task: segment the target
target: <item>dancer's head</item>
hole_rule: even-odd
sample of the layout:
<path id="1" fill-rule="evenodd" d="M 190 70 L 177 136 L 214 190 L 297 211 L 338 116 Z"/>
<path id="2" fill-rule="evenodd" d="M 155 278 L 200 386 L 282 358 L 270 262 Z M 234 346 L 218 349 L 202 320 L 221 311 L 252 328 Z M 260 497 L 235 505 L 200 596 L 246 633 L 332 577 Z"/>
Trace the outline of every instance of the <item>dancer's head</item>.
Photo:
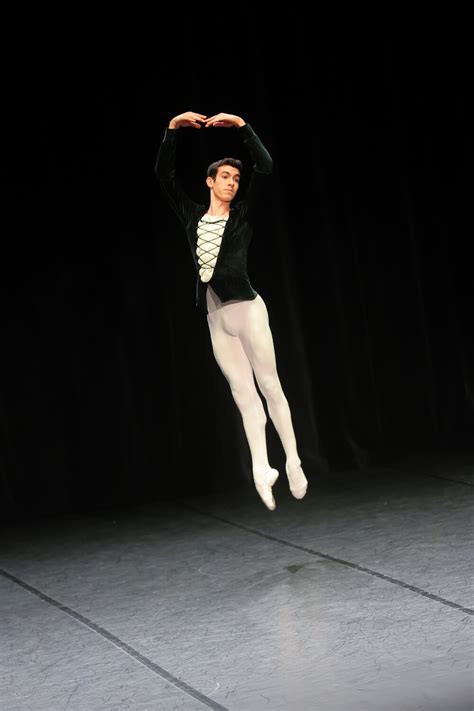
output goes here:
<path id="1" fill-rule="evenodd" d="M 214 162 L 209 165 L 207 172 L 206 183 L 212 193 L 218 200 L 230 203 L 235 197 L 239 188 L 242 168 L 242 161 L 229 157 Z"/>

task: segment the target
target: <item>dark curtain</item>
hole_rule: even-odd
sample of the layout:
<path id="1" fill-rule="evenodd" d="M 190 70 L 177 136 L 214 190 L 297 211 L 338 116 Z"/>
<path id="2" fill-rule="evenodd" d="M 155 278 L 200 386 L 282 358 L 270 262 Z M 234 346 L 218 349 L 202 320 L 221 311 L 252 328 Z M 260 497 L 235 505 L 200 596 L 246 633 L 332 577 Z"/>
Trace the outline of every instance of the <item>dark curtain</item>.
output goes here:
<path id="1" fill-rule="evenodd" d="M 454 34 L 440 42 L 407 36 L 396 39 L 329 37 L 308 13 L 287 10 L 275 17 L 271 33 L 264 12 L 247 8 L 231 17 L 184 12 L 179 22 L 163 15 L 154 42 L 146 32 L 47 35 L 40 53 L 24 47 L 6 81 L 3 182 L 5 201 L 2 247 L 2 327 L 0 401 L 0 487 L 4 517 L 99 508 L 224 489 L 250 480 L 250 460 L 239 414 L 213 357 L 205 317 L 195 306 L 195 273 L 186 238 L 160 193 L 153 169 L 156 153 L 170 116 L 192 108 L 209 115 L 223 110 L 241 115 L 253 126 L 273 156 L 275 169 L 248 257 L 251 282 L 265 299 L 270 315 L 280 376 L 291 407 L 299 448 L 309 479 L 341 467 L 369 467 L 394 450 L 473 449 L 474 437 L 471 238 L 468 184 L 472 170 L 466 47 Z M 249 159 L 234 130 L 182 131 L 177 164 L 185 188 L 196 198 L 206 200 L 205 169 L 212 160 L 227 154 Z M 271 423 L 267 426 L 273 466 L 284 467 L 283 453 Z"/>

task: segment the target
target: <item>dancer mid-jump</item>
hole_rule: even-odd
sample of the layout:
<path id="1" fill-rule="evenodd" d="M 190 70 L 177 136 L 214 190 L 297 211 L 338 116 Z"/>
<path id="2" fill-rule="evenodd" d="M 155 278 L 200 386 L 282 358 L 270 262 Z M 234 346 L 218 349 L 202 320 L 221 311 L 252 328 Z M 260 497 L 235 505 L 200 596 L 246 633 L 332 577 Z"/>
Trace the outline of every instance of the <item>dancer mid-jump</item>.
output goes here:
<path id="1" fill-rule="evenodd" d="M 269 465 L 266 438 L 266 414 L 254 380 L 266 401 L 269 415 L 279 436 L 286 455 L 286 469 L 290 490 L 296 499 L 304 498 L 308 484 L 299 458 L 290 409 L 278 376 L 272 333 L 264 300 L 251 286 L 247 271 L 247 249 L 253 234 L 253 219 L 259 206 L 260 189 L 272 171 L 272 158 L 250 125 L 237 115 L 222 113 L 209 117 L 189 110 L 170 119 L 158 152 L 155 171 L 164 193 L 186 232 L 198 275 L 196 303 L 207 310 L 207 319 L 215 358 L 230 386 L 233 397 L 240 412 L 251 455 L 253 477 L 256 489 L 266 506 L 272 510 L 277 506 L 271 489 L 278 477 L 278 471 Z M 226 158 L 214 162 L 208 167 L 206 181 L 210 197 L 208 205 L 195 203 L 185 194 L 175 174 L 176 145 L 178 129 L 188 127 L 194 128 L 209 127 L 236 128 L 253 160 L 253 169 L 244 199 L 233 202 L 239 189 L 242 166 L 241 160 Z"/>

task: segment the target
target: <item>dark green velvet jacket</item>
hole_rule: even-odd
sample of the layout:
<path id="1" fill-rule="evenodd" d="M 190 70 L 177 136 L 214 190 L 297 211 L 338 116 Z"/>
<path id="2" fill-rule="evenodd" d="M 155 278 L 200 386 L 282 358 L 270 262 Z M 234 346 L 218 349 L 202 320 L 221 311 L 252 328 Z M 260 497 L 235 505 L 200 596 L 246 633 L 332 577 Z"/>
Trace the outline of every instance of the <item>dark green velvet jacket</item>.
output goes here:
<path id="1" fill-rule="evenodd" d="M 209 283 L 222 302 L 233 300 L 252 300 L 258 295 L 251 285 L 247 271 L 247 251 L 254 232 L 254 220 L 262 187 L 272 171 L 273 161 L 267 150 L 249 124 L 247 123 L 237 130 L 250 154 L 253 162 L 252 171 L 244 198 L 235 200 L 230 212 L 224 231 L 220 249 L 212 278 Z M 198 259 L 196 254 L 198 221 L 207 212 L 208 206 L 194 202 L 184 192 L 175 173 L 176 143 L 180 129 L 171 129 L 167 128 L 158 152 L 155 167 L 156 175 L 167 199 L 185 229 L 198 275 L 196 290 L 196 305 L 206 309 L 206 300 L 205 296 L 207 285 L 200 280 Z"/>

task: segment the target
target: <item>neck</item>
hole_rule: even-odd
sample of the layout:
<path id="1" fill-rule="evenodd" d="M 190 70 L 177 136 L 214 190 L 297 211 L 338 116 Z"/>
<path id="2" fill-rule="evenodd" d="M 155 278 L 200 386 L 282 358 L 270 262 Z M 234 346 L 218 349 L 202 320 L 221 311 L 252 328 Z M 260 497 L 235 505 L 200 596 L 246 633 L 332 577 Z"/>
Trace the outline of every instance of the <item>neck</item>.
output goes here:
<path id="1" fill-rule="evenodd" d="M 212 216 L 225 216 L 229 214 L 230 208 L 230 203 L 216 200 L 213 200 L 211 197 L 210 205 L 206 213 Z"/>

